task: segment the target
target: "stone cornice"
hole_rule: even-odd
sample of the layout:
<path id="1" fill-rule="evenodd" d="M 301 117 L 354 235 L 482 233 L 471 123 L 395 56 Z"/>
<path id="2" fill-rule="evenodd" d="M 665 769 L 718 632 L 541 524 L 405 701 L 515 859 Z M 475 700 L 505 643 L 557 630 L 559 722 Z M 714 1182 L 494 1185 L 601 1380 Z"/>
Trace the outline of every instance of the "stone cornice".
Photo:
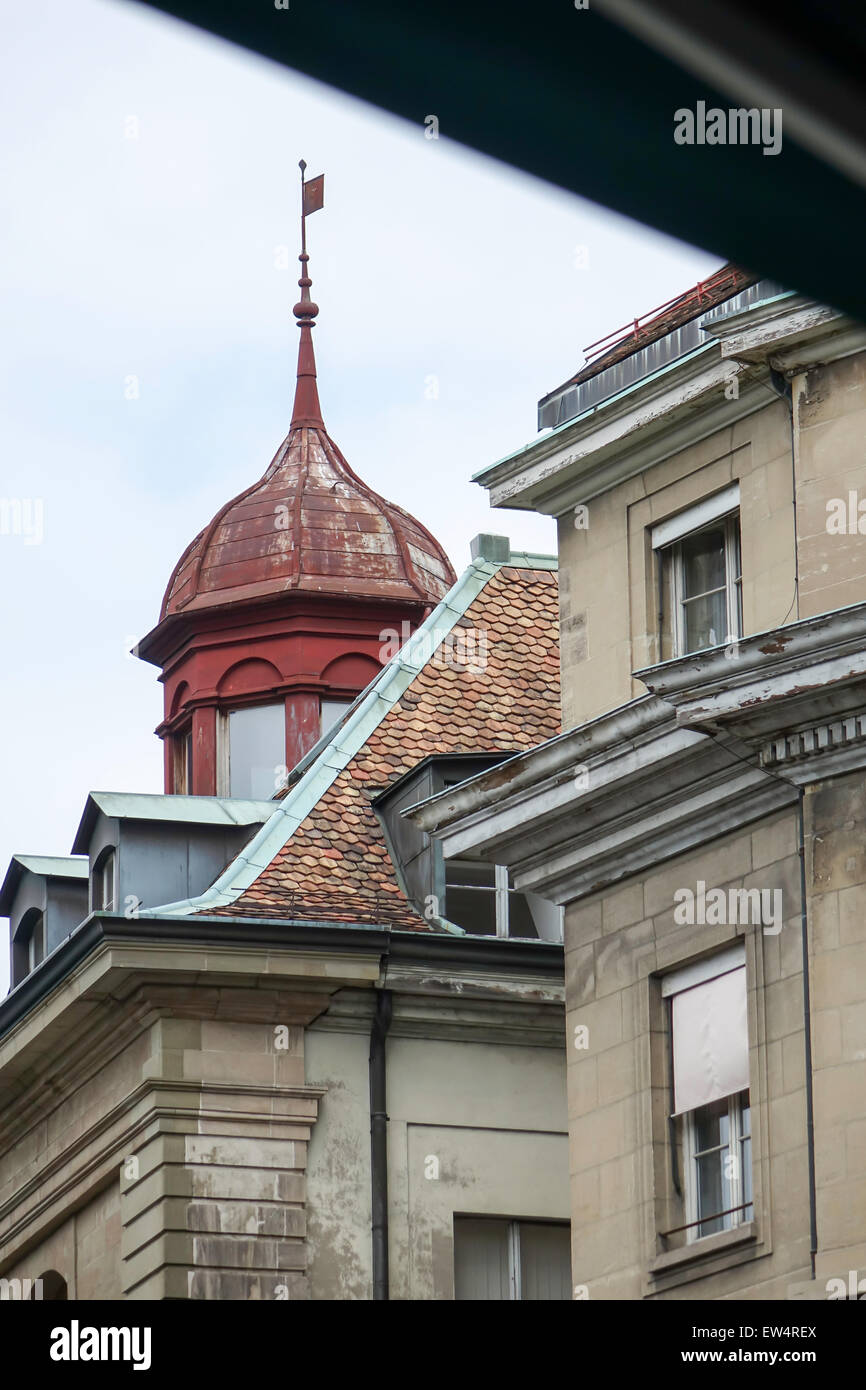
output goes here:
<path id="1" fill-rule="evenodd" d="M 444 793 L 406 814 L 441 840 L 446 856 L 470 853 L 510 866 L 518 888 L 536 891 L 560 904 L 579 898 L 794 803 L 804 783 L 866 767 L 866 603 L 743 640 L 735 649 L 717 648 L 637 673 L 652 694 Z"/>
<path id="2" fill-rule="evenodd" d="M 770 737 L 803 719 L 811 722 L 855 709 L 866 700 L 866 602 L 740 640 L 736 643 L 634 672 L 649 690 L 675 710 L 677 724 L 694 729 L 735 726 L 741 738 Z"/>
<path id="3" fill-rule="evenodd" d="M 401 970 L 389 975 L 386 984 L 394 990 L 394 1009 L 388 1037 L 483 1043 L 491 1045 L 562 1047 L 564 1020 L 564 975 L 560 966 L 559 982 L 542 984 L 538 980 L 514 981 L 486 998 L 482 981 L 428 978 L 417 972 Z M 369 1033 L 374 1011 L 371 994 L 347 989 L 336 997 L 331 1008 L 312 1025 L 312 1032 Z M 558 947 L 559 958 L 562 962 L 562 948 Z"/>
<path id="4" fill-rule="evenodd" d="M 292 924 L 269 924 L 265 940 L 253 929 L 242 946 L 243 921 L 217 919 L 222 930 L 233 934 L 234 944 L 209 942 L 206 922 L 170 919 L 161 933 L 152 919 L 139 923 L 110 918 L 93 926 L 87 955 L 15 1019 L 0 1042 L 0 1107 L 5 1111 L 1 1153 L 83 1087 L 161 1017 L 306 1026 L 327 1011 L 336 992 L 349 988 L 370 992 L 387 978 L 389 989 L 431 995 L 427 1019 L 433 1036 L 448 1019 L 440 997 L 496 1000 L 500 1010 L 518 1009 L 524 1001 L 555 1004 L 561 999 L 563 960 L 561 944 L 392 932 L 371 929 L 309 928 L 307 947 L 294 940 Z M 415 1015 L 421 1019 L 421 1005 L 413 1004 Z"/>

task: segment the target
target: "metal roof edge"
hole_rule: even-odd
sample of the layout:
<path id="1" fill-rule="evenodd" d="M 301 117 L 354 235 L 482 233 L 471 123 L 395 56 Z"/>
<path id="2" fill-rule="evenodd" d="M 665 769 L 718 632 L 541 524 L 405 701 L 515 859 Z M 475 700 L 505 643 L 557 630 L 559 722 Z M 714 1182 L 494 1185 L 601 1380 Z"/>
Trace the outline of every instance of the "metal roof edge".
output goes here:
<path id="1" fill-rule="evenodd" d="M 266 821 L 272 812 L 272 802 L 252 799 L 184 794 L 121 792 L 93 790 L 88 793 L 72 846 L 73 854 L 85 855 L 97 812 L 111 819 L 130 821 L 149 821 L 180 825 L 227 826 L 247 826 Z"/>
<path id="2" fill-rule="evenodd" d="M 619 391 L 589 407 L 584 411 L 554 427 L 540 432 L 525 444 L 471 475 L 470 481 L 486 487 L 484 480 L 506 465 L 522 458 L 534 451 L 542 452 L 541 445 L 550 443 L 616 404 L 702 356 L 707 355 L 719 347 L 718 340 L 710 339 L 626 386 Z"/>
<path id="3" fill-rule="evenodd" d="M 478 559 L 473 560 L 444 598 L 373 681 L 354 713 L 337 729 L 334 738 L 281 802 L 276 803 L 274 813 L 210 887 L 198 896 L 138 912 L 140 917 L 183 916 L 231 904 L 253 883 L 287 843 L 343 769 L 380 724 L 488 582 L 505 565 Z"/>

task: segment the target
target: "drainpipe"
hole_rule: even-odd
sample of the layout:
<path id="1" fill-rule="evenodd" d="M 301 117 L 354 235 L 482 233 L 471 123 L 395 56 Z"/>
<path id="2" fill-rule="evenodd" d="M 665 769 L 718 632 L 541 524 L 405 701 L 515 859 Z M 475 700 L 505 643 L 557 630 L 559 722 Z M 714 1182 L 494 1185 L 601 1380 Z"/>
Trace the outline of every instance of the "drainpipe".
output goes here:
<path id="1" fill-rule="evenodd" d="M 371 1151 L 373 1301 L 387 1301 L 389 1297 L 388 1242 L 388 1188 L 387 1165 L 388 1152 L 386 1098 L 386 1039 L 392 1016 L 392 995 L 390 990 L 384 989 L 377 992 L 376 1009 L 371 1030 L 369 1062 Z"/>
<path id="2" fill-rule="evenodd" d="M 798 790 L 798 850 L 800 866 L 802 966 L 804 1003 L 804 1028 L 807 1140 L 807 1151 L 810 1219 L 810 1250 L 811 1278 L 815 1279 L 818 1242 L 815 1162 L 812 1058 L 809 963 L 804 822 L 804 790 L 802 786 Z"/>

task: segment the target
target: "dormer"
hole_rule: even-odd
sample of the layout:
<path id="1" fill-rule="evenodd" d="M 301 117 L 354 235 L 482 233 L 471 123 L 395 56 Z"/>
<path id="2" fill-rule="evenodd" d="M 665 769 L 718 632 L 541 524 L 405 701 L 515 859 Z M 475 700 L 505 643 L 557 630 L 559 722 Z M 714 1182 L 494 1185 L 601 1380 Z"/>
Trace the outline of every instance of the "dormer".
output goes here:
<path id="1" fill-rule="evenodd" d="M 89 794 L 73 847 L 74 853 L 82 856 L 87 869 L 89 912 L 119 913 L 133 919 L 140 908 L 154 907 L 182 900 L 203 892 L 237 855 L 273 812 L 277 803 L 236 798 L 197 797 L 95 792 Z"/>
<path id="2" fill-rule="evenodd" d="M 17 987 L 88 915 L 88 861 L 82 857 L 61 857 L 14 855 L 10 863 L 0 893 L 0 915 L 9 917 L 11 952 L 11 988 Z"/>

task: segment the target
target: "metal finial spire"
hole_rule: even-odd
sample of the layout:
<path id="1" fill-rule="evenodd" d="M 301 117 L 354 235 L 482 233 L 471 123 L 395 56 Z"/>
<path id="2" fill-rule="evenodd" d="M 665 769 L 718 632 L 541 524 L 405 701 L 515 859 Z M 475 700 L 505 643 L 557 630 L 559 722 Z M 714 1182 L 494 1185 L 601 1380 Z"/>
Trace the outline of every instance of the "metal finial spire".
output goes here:
<path id="1" fill-rule="evenodd" d="M 304 177 L 306 164 L 302 159 L 299 164 L 301 178 L 301 252 L 299 258 L 301 265 L 301 276 L 298 282 L 301 292 L 300 300 L 292 307 L 301 332 L 298 361 L 297 382 L 292 421 L 293 425 L 305 424 L 323 426 L 317 389 L 315 361 L 311 333 L 319 310 L 309 293 L 312 281 L 307 272 L 309 258 L 306 248 L 306 216 L 323 206 L 324 175 L 306 182 Z"/>

